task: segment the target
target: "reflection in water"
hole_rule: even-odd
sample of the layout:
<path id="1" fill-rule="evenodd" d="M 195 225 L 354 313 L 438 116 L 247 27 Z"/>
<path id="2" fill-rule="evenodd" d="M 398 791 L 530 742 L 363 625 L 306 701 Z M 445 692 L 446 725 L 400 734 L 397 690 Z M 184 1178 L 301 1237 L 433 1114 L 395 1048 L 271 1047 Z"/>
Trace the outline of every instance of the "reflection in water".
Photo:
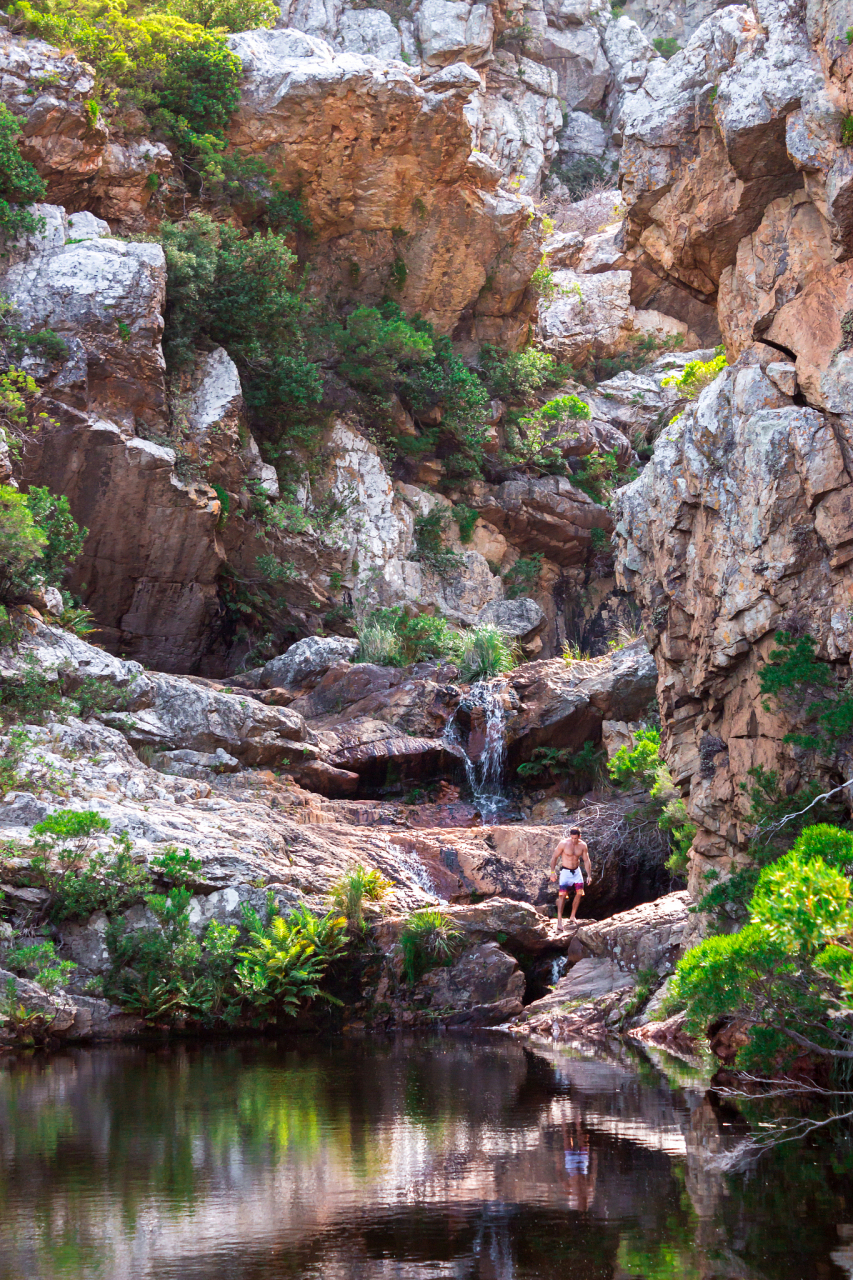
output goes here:
<path id="1" fill-rule="evenodd" d="M 779 1148 L 745 1176 L 725 1177 L 714 1170 L 712 1158 L 737 1138 L 743 1123 L 721 1114 L 688 1076 L 675 1088 L 646 1059 L 587 1057 L 553 1048 L 533 1051 L 501 1038 L 475 1043 L 445 1037 L 358 1043 L 213 1045 L 69 1051 L 53 1058 L 6 1061 L 0 1079 L 0 1134 L 2 1138 L 0 1280 L 142 1280 L 276 1280 L 290 1276 L 320 1280 L 606 1280 L 839 1280 L 853 1275 L 853 1149 L 848 1135 L 836 1133 L 824 1146 Z"/>

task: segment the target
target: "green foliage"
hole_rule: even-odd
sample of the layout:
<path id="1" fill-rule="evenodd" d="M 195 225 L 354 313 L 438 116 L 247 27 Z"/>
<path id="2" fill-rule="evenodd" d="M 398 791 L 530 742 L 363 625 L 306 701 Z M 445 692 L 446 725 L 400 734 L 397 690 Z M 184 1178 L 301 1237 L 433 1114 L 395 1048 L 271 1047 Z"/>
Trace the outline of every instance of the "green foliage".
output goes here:
<path id="1" fill-rule="evenodd" d="M 697 360 L 689 361 L 680 376 L 674 375 L 662 380 L 661 385 L 665 387 L 673 386 L 684 396 L 689 399 L 695 399 L 702 389 L 714 381 L 717 377 L 728 364 L 724 351 L 719 351 L 711 361 L 705 362 Z"/>
<path id="2" fill-rule="evenodd" d="M 408 917 L 401 931 L 399 941 L 403 958 L 403 970 L 407 983 L 414 984 L 430 969 L 442 964 L 449 964 L 461 942 L 462 934 L 449 917 L 438 908 L 427 908 L 414 913 Z"/>
<path id="3" fill-rule="evenodd" d="M 545 470 L 565 474 L 567 470 L 561 447 L 565 442 L 576 438 L 577 432 L 568 425 L 573 422 L 588 420 L 591 416 L 591 409 L 573 393 L 549 401 L 532 414 L 522 418 L 515 424 L 507 422 L 507 434 L 509 447 L 507 461 L 511 465 L 533 465 Z"/>
<path id="4" fill-rule="evenodd" d="M 67 496 L 63 495 L 56 497 L 45 487 L 31 487 L 27 495 L 26 500 L 35 524 L 45 536 L 46 540 L 42 550 L 39 571 L 46 586 L 61 587 L 66 570 L 81 554 L 88 529 L 78 527 L 71 514 Z"/>
<path id="5" fill-rule="evenodd" d="M 554 356 L 531 346 L 522 351 L 503 353 L 491 344 L 483 343 L 480 352 L 480 368 L 490 393 L 503 399 L 524 401 L 548 385 L 556 385 L 567 376 L 567 368 L 558 364 Z"/>
<path id="6" fill-rule="evenodd" d="M 553 273 L 547 265 L 544 254 L 542 260 L 531 276 L 529 284 L 547 306 L 557 294 L 557 286 L 554 280 Z"/>
<path id="7" fill-rule="evenodd" d="M 41 668 L 34 654 L 28 654 L 14 679 L 8 679 L 0 685 L 0 720 L 42 724 L 51 711 L 85 718 L 99 711 L 108 710 L 122 710 L 127 704 L 130 690 L 119 690 L 110 684 L 87 677 L 79 681 L 62 668 L 58 670 L 55 677 Z"/>
<path id="8" fill-rule="evenodd" d="M 191 363 L 195 350 L 207 340 L 225 347 L 243 374 L 246 400 L 254 419 L 270 437 L 310 443 L 318 429 L 308 413 L 296 413 L 320 402 L 323 382 L 318 367 L 306 358 L 303 322 L 304 305 L 294 277 L 295 258 L 282 235 L 271 232 L 246 235 L 230 223 L 216 223 L 206 215 L 195 213 L 181 226 L 165 223 L 161 228 L 168 269 L 164 349 L 169 366 L 179 369 Z"/>
<path id="9" fill-rule="evenodd" d="M 845 1055 L 852 1041 L 846 1019 L 853 1010 L 853 904 L 848 874 L 853 858 L 853 834 L 820 823 L 805 830 L 788 853 L 760 870 L 749 907 L 750 921 L 739 933 L 706 939 L 681 959 L 670 992 L 687 1007 L 688 1025 L 697 1033 L 721 1015 L 738 1016 L 749 1031 L 750 1043 L 738 1056 L 739 1065 L 777 1072 L 805 1048 L 819 1056 Z"/>
<path id="10" fill-rule="evenodd" d="M 441 433 L 450 437 L 458 447 L 457 456 L 448 458 L 448 463 L 455 461 L 456 469 L 462 474 L 478 470 L 482 463 L 485 434 L 485 414 L 489 401 L 488 393 L 480 380 L 453 351 L 451 340 L 445 336 L 436 334 L 425 322 L 419 321 L 431 335 L 435 357 L 417 365 L 401 379 L 401 393 L 416 417 L 436 408 L 441 407 Z"/>
<path id="11" fill-rule="evenodd" d="M 609 509 L 612 503 L 612 496 L 619 477 L 619 469 L 616 450 L 596 452 L 583 458 L 580 467 L 572 476 L 572 483 L 587 494 L 595 502 Z M 625 479 L 632 478 L 626 475 Z"/>
<path id="12" fill-rule="evenodd" d="M 853 146 L 853 113 L 849 113 L 842 118 L 841 127 L 841 138 L 840 136 L 841 145 L 845 147 Z"/>
<path id="13" fill-rule="evenodd" d="M 543 565 L 543 553 L 536 553 L 529 557 L 519 557 L 503 576 L 506 599 L 516 599 L 528 595 L 538 587 Z"/>
<path id="14" fill-rule="evenodd" d="M 593 787 L 602 774 L 606 755 L 590 741 L 586 741 L 579 752 L 572 752 L 566 748 L 552 748 L 538 747 L 533 750 L 531 761 L 519 765 L 517 772 L 524 780 L 538 778 L 547 771 L 554 776 L 566 776 L 579 786 Z"/>
<path id="15" fill-rule="evenodd" d="M 349 928 L 359 933 L 364 927 L 363 903 L 365 899 L 376 902 L 381 901 L 391 887 L 391 883 L 376 869 L 366 870 L 360 863 L 352 871 L 345 874 L 334 886 L 331 895 L 333 905 L 336 911 L 345 917 Z"/>
<path id="16" fill-rule="evenodd" d="M 445 539 L 451 519 L 449 513 L 442 507 L 436 505 L 427 513 L 416 516 L 414 527 L 415 549 L 412 554 L 412 558 L 418 560 L 434 572 L 443 575 L 450 574 L 464 566 L 464 560 L 462 556 L 447 549 L 445 545 Z"/>
<path id="17" fill-rule="evenodd" d="M 265 927 L 253 913 L 246 913 L 249 924 L 249 941 L 239 952 L 241 962 L 237 969 L 241 994 L 265 1016 L 294 1015 L 304 1005 L 318 998 L 327 998 L 320 985 L 329 965 L 345 948 L 346 921 L 344 917 L 331 913 L 321 918 L 316 917 L 303 905 L 286 917 L 275 914 Z"/>
<path id="18" fill-rule="evenodd" d="M 13 728 L 7 733 L 5 745 L 0 753 L 0 800 L 11 790 L 26 789 L 26 781 L 19 771 L 27 750 L 31 744 L 32 739 L 24 730 Z"/>
<path id="19" fill-rule="evenodd" d="M 163 10 L 173 13 L 191 23 L 207 29 L 217 30 L 222 29 L 234 33 L 274 26 L 281 13 L 273 0 L 168 0 L 158 6 Z"/>
<path id="20" fill-rule="evenodd" d="M 407 618 L 401 606 L 373 611 L 358 630 L 360 649 L 356 661 L 373 662 L 378 665 L 397 666 L 426 661 L 458 661 L 464 647 L 464 635 L 450 627 L 445 618 L 439 615 L 422 614 Z"/>
<path id="21" fill-rule="evenodd" d="M 147 868 L 134 859 L 130 839 L 125 831 L 114 835 L 107 850 L 94 847 L 98 839 L 110 829 L 110 822 L 95 811 L 60 810 L 33 827 L 35 854 L 32 860 L 32 872 L 51 893 L 46 912 L 53 921 L 86 917 L 98 910 L 113 913 L 140 900 L 150 884 Z"/>
<path id="22" fill-rule="evenodd" d="M 789 732 L 783 741 L 807 749 L 818 750 L 832 755 L 853 735 L 853 688 L 839 686 L 831 666 L 815 656 L 816 643 L 810 635 L 796 636 L 781 630 L 775 636 L 777 647 L 771 650 L 768 661 L 761 669 L 759 676 L 761 693 L 772 697 L 792 714 L 815 722 L 815 732 Z M 803 704 L 808 692 L 827 688 L 827 695 Z M 768 711 L 772 708 L 766 699 L 763 707 Z"/>
<path id="23" fill-rule="evenodd" d="M 601 163 L 591 157 L 581 157 L 567 166 L 553 165 L 550 172 L 567 189 L 571 202 L 578 202 L 609 181 L 613 182 L 612 177 Z"/>
<path id="24" fill-rule="evenodd" d="M 374 618 L 369 618 L 357 628 L 359 647 L 355 662 L 369 663 L 381 666 L 399 666 L 404 664 L 400 639 L 394 624 Z"/>
<path id="25" fill-rule="evenodd" d="M 394 388 L 404 366 L 417 365 L 434 358 L 435 352 L 428 332 L 410 323 L 395 304 L 385 302 L 379 308 L 360 306 L 347 318 L 345 326 L 338 326 L 335 331 L 335 342 L 341 354 L 338 373 L 359 391 L 387 396 Z"/>
<path id="26" fill-rule="evenodd" d="M 25 597 L 34 584 L 38 563 L 41 559 L 48 538 L 36 525 L 26 497 L 17 491 L 5 486 L 0 486 L 0 602 L 4 605 L 14 604 Z"/>
<path id="27" fill-rule="evenodd" d="M 656 728 L 638 729 L 634 737 L 634 746 L 630 749 L 626 746 L 620 747 L 607 766 L 612 781 L 618 786 L 639 786 L 649 789 L 649 801 L 643 815 L 655 820 L 659 828 L 669 834 L 671 853 L 666 865 L 672 874 L 683 876 L 687 869 L 687 856 L 697 830 L 689 820 L 685 804 L 663 759 L 659 732 Z"/>
<path id="28" fill-rule="evenodd" d="M 460 541 L 464 544 L 470 543 L 479 514 L 476 510 L 462 503 L 453 507 L 452 513 L 458 529 Z"/>
<path id="29" fill-rule="evenodd" d="M 7 952 L 3 962 L 5 966 L 36 982 L 50 994 L 65 983 L 72 972 L 77 966 L 71 961 L 58 958 L 53 941 L 47 940 L 14 947 Z"/>
<path id="30" fill-rule="evenodd" d="M 29 161 L 24 160 L 18 148 L 18 140 L 22 131 L 18 118 L 4 105 L 0 104 L 0 236 L 9 237 L 36 232 L 43 224 L 43 220 L 36 216 L 27 206 L 44 200 L 47 189 L 46 184 Z"/>
<path id="31" fill-rule="evenodd" d="M 460 675 L 463 680 L 472 681 L 487 679 L 509 672 L 515 665 L 515 657 L 510 639 L 500 628 L 491 624 L 483 624 L 470 630 L 464 635 L 465 645 L 459 663 Z"/>
<path id="32" fill-rule="evenodd" d="M 202 870 L 202 861 L 187 849 L 179 851 L 176 846 L 167 846 L 162 852 L 153 856 L 149 864 L 151 872 L 156 878 L 169 884 L 185 887 L 198 879 Z"/>
<path id="33" fill-rule="evenodd" d="M 652 41 L 654 49 L 667 61 L 681 51 L 681 46 L 675 37 L 657 37 Z"/>

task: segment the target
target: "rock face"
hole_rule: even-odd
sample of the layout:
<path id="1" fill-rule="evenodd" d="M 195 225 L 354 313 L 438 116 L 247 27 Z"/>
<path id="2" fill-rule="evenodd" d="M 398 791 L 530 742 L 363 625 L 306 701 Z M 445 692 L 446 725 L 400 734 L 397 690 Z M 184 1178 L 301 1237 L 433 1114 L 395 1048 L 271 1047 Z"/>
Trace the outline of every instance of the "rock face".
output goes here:
<path id="1" fill-rule="evenodd" d="M 287 190 L 298 186 L 319 240 L 315 288 L 324 292 L 352 291 L 352 262 L 359 264 L 358 302 L 378 301 L 400 277 L 397 260 L 405 266 L 399 300 L 407 312 L 421 311 L 442 332 L 450 332 L 465 309 L 473 310 L 475 332 L 515 344 L 527 316 L 522 307 L 527 284 L 539 258 L 538 245 L 524 200 L 508 192 L 496 192 L 479 165 L 469 163 L 472 141 L 464 105 L 481 81 L 465 63 L 444 70 L 421 88 L 402 63 L 384 63 L 352 53 L 335 53 L 327 43 L 291 29 L 247 32 L 228 38 L 232 49 L 242 60 L 245 76 L 240 107 L 231 126 L 231 140 L 241 153 L 273 157 L 279 179 Z M 481 294 L 488 277 L 492 286 Z"/>
<path id="2" fill-rule="evenodd" d="M 847 510 L 850 481 L 836 424 L 819 410 L 793 403 L 759 366 L 743 359 L 719 377 L 659 440 L 652 463 L 640 479 L 620 493 L 616 513 L 620 547 L 619 571 L 644 604 L 656 663 L 667 753 L 675 778 L 688 788 L 688 808 L 700 829 L 695 846 L 694 883 L 711 862 L 724 868 L 741 859 L 750 829 L 745 824 L 746 800 L 737 787 L 751 767 L 782 768 L 795 781 L 800 771 L 781 744 L 788 727 L 777 713 L 765 711 L 758 687 L 758 669 L 772 646 L 773 632 L 797 616 L 831 659 L 845 659 L 853 646 L 847 607 L 853 551 Z"/>

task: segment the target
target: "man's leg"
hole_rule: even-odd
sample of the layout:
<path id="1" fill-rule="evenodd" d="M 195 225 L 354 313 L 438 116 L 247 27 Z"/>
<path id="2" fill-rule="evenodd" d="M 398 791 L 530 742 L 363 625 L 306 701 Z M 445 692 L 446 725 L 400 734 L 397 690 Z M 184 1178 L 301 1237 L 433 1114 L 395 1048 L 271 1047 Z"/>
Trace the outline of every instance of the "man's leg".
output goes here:
<path id="1" fill-rule="evenodd" d="M 576 886 L 570 918 L 570 922 L 575 921 L 577 912 L 581 898 L 584 894 L 584 890 L 582 886 Z"/>
<path id="2" fill-rule="evenodd" d="M 561 888 L 558 892 L 557 915 L 558 927 L 558 931 L 562 930 L 563 919 L 562 919 L 567 890 Z"/>

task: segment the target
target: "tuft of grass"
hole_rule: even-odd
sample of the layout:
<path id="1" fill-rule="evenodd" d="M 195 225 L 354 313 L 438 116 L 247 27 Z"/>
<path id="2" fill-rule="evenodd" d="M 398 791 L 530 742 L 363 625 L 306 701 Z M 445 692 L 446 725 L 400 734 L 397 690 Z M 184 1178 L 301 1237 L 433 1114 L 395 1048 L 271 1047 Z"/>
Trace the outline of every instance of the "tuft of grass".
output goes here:
<path id="1" fill-rule="evenodd" d="M 407 919 L 399 938 L 403 959 L 403 970 L 408 983 L 414 984 L 430 969 L 438 965 L 450 963 L 459 946 L 462 936 L 461 932 L 447 915 L 438 908 L 427 908 L 414 913 Z"/>
<path id="2" fill-rule="evenodd" d="M 471 630 L 466 637 L 466 644 L 460 663 L 460 675 L 464 680 L 471 681 L 486 679 L 509 672 L 516 664 L 510 638 L 494 624 L 484 624 Z"/>
<path id="3" fill-rule="evenodd" d="M 345 917 L 349 928 L 354 931 L 361 931 L 364 926 L 363 906 L 365 899 L 372 901 L 380 901 L 391 887 L 391 883 L 376 869 L 367 870 L 360 864 L 340 878 L 331 891 L 332 902 L 335 909 Z"/>

